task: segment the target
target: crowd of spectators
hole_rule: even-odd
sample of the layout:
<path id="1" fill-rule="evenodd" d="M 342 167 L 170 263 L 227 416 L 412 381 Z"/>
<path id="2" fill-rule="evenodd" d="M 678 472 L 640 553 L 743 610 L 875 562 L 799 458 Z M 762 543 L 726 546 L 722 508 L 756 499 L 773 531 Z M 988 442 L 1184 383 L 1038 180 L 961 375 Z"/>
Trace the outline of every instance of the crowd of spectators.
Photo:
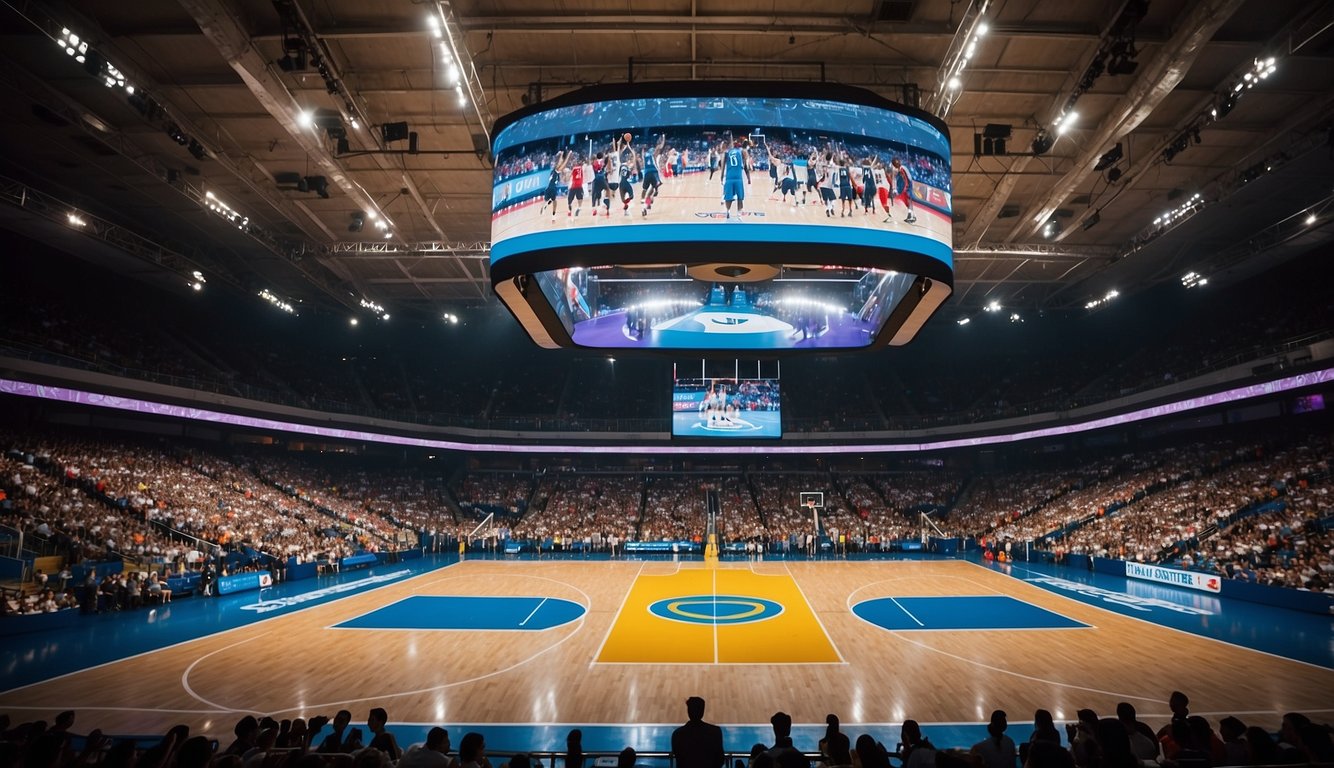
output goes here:
<path id="1" fill-rule="evenodd" d="M 820 536 L 847 550 L 875 550 L 922 535 L 921 511 L 928 513 L 939 534 L 977 538 L 991 547 L 1025 541 L 1055 552 L 1173 563 L 1260 583 L 1315 589 L 1334 588 L 1328 482 L 1333 444 L 1328 436 L 1240 443 L 1217 440 L 1084 459 L 1065 469 L 989 472 L 967 479 L 954 470 L 929 466 L 885 472 L 768 468 L 709 474 L 631 471 L 461 470 L 449 489 L 440 471 L 401 466 L 369 466 L 355 456 L 320 457 L 269 451 L 232 453 L 146 440 L 118 442 L 55 434 L 2 434 L 7 449 L 0 459 L 0 523 L 19 529 L 66 564 L 124 558 L 164 577 L 195 570 L 227 550 L 301 562 L 338 560 L 356 553 L 416 547 L 419 532 L 467 538 L 490 512 L 497 521 L 484 535 L 533 542 L 556 549 L 614 550 L 626 541 L 702 541 L 706 531 L 706 498 L 716 492 L 722 517 L 722 543 L 745 541 L 758 551 L 812 551 Z M 814 491 L 823 494 L 818 527 L 800 494 Z"/>
<path id="2" fill-rule="evenodd" d="M 1186 567 L 1203 569 L 1254 582 L 1324 591 L 1334 587 L 1331 542 L 1327 527 L 1334 519 L 1328 504 L 1330 438 L 1318 437 L 1275 448 L 1251 445 L 1230 448 L 1198 446 L 1192 451 L 1182 451 L 1162 467 L 1158 492 L 1149 494 L 1111 515 L 1096 518 L 1066 538 L 1070 551 L 1149 562 L 1168 560 Z M 1253 515 L 1247 513 L 1268 503 L 1269 510 Z"/>
<path id="3" fill-rule="evenodd" d="M 970 533 L 988 533 L 997 527 L 1013 521 L 1070 491 L 1080 480 L 1079 470 L 1020 470 L 1006 473 L 990 473 L 975 479 L 955 506 L 948 514 L 944 523 L 954 535 L 966 535 Z"/>
<path id="4" fill-rule="evenodd" d="M 1140 719 L 1133 705 L 1123 702 L 1103 716 L 1088 708 L 1077 709 L 1077 719 L 1060 729 L 1048 709 L 1036 710 L 1031 733 L 1010 735 L 1009 717 L 1003 709 L 992 711 L 985 738 L 973 744 L 933 744 L 914 719 L 901 723 L 899 744 L 891 751 L 870 733 L 846 734 L 837 715 L 828 715 L 824 735 L 815 743 L 794 743 L 791 716 L 779 711 L 772 716 L 773 744 L 758 743 L 736 764 L 752 768 L 796 768 L 852 766 L 859 768 L 889 768 L 893 757 L 905 768 L 948 766 L 962 768 L 1190 768 L 1324 764 L 1334 762 L 1332 728 L 1296 711 L 1284 714 L 1275 733 L 1228 715 L 1215 722 L 1189 711 L 1189 698 L 1178 690 L 1170 695 L 1171 720 L 1156 730 Z M 456 754 L 448 731 L 437 725 L 428 730 L 424 741 L 403 747 L 388 726 L 388 712 L 374 707 L 366 717 L 366 734 L 352 724 L 352 712 L 282 720 L 245 714 L 235 725 L 229 738 L 215 740 L 177 724 L 159 739 L 118 739 L 94 730 L 84 736 L 74 735 L 75 711 L 60 712 L 53 720 L 12 724 L 8 715 L 0 715 L 0 768 L 73 768 L 90 764 L 113 768 L 245 768 L 483 768 L 504 763 L 508 768 L 542 766 L 542 757 L 525 752 L 502 753 L 489 750 L 485 734 L 474 730 L 461 735 Z M 695 696 L 687 701 L 689 721 L 672 734 L 671 742 L 629 745 L 616 758 L 617 768 L 635 768 L 638 750 L 670 752 L 681 768 L 722 768 L 727 762 L 724 730 L 703 720 L 705 701 Z M 570 731 L 564 752 L 549 755 L 552 767 L 577 768 L 586 762 L 581 730 Z"/>
<path id="5" fill-rule="evenodd" d="M 513 530 L 517 538 L 543 542 L 550 540 L 555 548 L 569 548 L 577 542 L 593 548 L 614 548 L 622 542 L 635 538 L 640 516 L 644 482 L 640 475 L 572 473 L 547 473 L 539 486 L 538 497 L 530 512 Z"/>

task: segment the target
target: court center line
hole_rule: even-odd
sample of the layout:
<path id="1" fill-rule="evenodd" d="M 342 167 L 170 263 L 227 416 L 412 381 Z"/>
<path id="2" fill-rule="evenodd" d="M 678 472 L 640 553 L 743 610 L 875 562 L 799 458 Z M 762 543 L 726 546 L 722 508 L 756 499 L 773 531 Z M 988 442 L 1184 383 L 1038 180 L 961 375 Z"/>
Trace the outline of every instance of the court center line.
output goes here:
<path id="1" fill-rule="evenodd" d="M 536 614 L 549 598 L 544 596 L 534 609 L 520 622 L 518 626 L 522 627 Z"/>
<path id="2" fill-rule="evenodd" d="M 717 585 L 717 570 L 715 567 L 712 572 L 712 604 L 711 609 L 712 613 L 713 645 L 713 664 L 719 664 L 718 634 Z"/>
<path id="3" fill-rule="evenodd" d="M 888 598 L 915 622 L 916 622 L 919 627 L 925 627 L 924 623 L 919 620 L 916 616 L 899 603 L 897 599 L 893 597 Z"/>

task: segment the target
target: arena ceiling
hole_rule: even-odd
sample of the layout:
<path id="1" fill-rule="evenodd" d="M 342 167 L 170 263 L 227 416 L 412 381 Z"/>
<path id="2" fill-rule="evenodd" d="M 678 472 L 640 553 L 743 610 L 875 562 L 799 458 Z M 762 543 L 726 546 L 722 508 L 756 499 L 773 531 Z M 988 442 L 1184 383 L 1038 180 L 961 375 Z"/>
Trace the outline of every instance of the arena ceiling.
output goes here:
<path id="1" fill-rule="evenodd" d="M 32 189 L 168 246 L 172 259 L 145 257 L 142 271 L 196 269 L 250 291 L 264 287 L 293 300 L 354 305 L 364 297 L 393 308 L 435 312 L 488 300 L 489 166 L 483 152 L 493 117 L 586 84 L 697 78 L 832 81 L 855 85 L 943 114 L 952 131 L 957 277 L 953 311 L 967 313 L 995 299 L 1012 306 L 1076 307 L 1113 289 L 1125 292 L 1194 272 L 1244 272 L 1273 255 L 1314 245 L 1332 234 L 1331 114 L 1334 109 L 1334 5 L 1324 0 L 1151 0 L 1139 18 L 1140 0 L 820 0 L 172 0 L 40 2 L 4 0 L 0 8 L 0 89 L 7 107 L 0 128 L 8 201 Z M 138 98 L 93 76 L 64 51 L 61 30 L 70 30 L 119 70 Z M 470 98 L 460 103 L 428 17 L 444 13 Z M 419 135 L 420 154 L 383 154 L 378 126 L 403 120 Z M 974 156 L 974 136 L 990 123 L 1013 127 L 1007 155 Z M 967 43 L 977 9 L 988 27 L 950 92 L 946 62 Z M 347 131 L 348 153 L 299 118 L 306 109 L 337 116 Z M 10 205 L 0 224 L 44 238 L 38 213 Z M 367 220 L 359 232 L 348 231 L 356 214 L 377 210 L 393 223 L 388 238 Z M 1094 166 L 1119 143 L 1118 179 Z M 327 198 L 294 181 L 309 175 L 327 179 Z M 1272 58 L 1274 71 L 1248 88 L 1246 76 Z M 1240 82 L 1240 99 L 1216 119 L 1212 114 Z M 1055 120 L 1069 107 L 1079 115 L 1059 137 Z M 1043 129 L 1055 142 L 1035 157 L 1032 142 Z M 1130 18 L 1134 53 L 1107 67 L 1125 47 Z M 1185 215 L 1165 226 L 1154 220 L 1179 207 Z M 1108 72 L 1085 80 L 1095 60 Z M 299 57 L 305 69 L 279 64 Z"/>

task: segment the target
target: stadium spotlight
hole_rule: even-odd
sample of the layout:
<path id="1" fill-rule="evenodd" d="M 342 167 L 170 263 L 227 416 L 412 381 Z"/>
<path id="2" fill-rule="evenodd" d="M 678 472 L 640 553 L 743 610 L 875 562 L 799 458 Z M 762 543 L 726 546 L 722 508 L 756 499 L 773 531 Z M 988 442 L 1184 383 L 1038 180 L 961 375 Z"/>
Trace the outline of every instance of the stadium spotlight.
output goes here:
<path id="1" fill-rule="evenodd" d="M 1011 323 L 1017 323 L 1024 322 L 1020 314 L 1016 312 L 1012 312 L 1009 318 Z"/>
<path id="2" fill-rule="evenodd" d="M 1078 119 L 1079 116 L 1077 112 L 1072 110 L 1064 114 L 1057 120 L 1056 129 L 1058 135 L 1064 135 L 1074 124 Z"/>
<path id="3" fill-rule="evenodd" d="M 359 211 L 351 214 L 350 216 L 351 220 L 348 226 L 348 232 L 361 232 L 364 226 L 365 220 L 365 214 Z"/>
<path id="4" fill-rule="evenodd" d="M 1043 226 L 1042 231 L 1043 236 L 1047 239 L 1052 239 L 1061 232 L 1063 228 L 1058 219 L 1054 214 Z"/>
<path id="5" fill-rule="evenodd" d="M 82 228 L 86 226 L 86 221 L 76 212 L 71 212 L 67 214 L 67 222 L 72 226 L 78 228 Z"/>
<path id="6" fill-rule="evenodd" d="M 961 86 L 961 82 L 960 78 L 956 76 L 952 76 L 948 81 L 948 87 L 952 90 L 958 90 Z"/>
<path id="7" fill-rule="evenodd" d="M 305 128 L 310 128 L 314 126 L 314 111 L 310 109 L 302 109 L 297 116 L 297 122 L 300 127 Z"/>
<path id="8" fill-rule="evenodd" d="M 1314 224 L 1317 219 L 1316 213 L 1312 212 L 1305 218 L 1305 224 L 1309 226 Z"/>
<path id="9" fill-rule="evenodd" d="M 267 289 L 264 289 L 259 292 L 259 296 L 267 301 L 275 307 L 289 314 L 296 314 L 295 308 L 288 302 L 284 301 Z"/>
<path id="10" fill-rule="evenodd" d="M 972 320 L 967 316 L 960 318 L 956 321 L 958 325 L 963 326 L 969 324 Z"/>
<path id="11" fill-rule="evenodd" d="M 442 319 L 446 322 L 452 324 L 459 324 L 459 318 L 457 315 L 450 313 L 444 313 Z"/>
<path id="12" fill-rule="evenodd" d="M 1045 129 L 1039 129 L 1033 140 L 1031 147 L 1034 155 L 1040 156 L 1049 151 L 1055 141 L 1052 138 Z"/>
<path id="13" fill-rule="evenodd" d="M 1119 292 L 1115 289 L 1111 290 L 1101 298 L 1092 300 L 1086 303 L 1085 308 L 1088 309 L 1094 309 L 1111 301 L 1119 296 Z"/>
<path id="14" fill-rule="evenodd" d="M 67 28 L 62 28 L 59 40 L 55 42 L 70 56 L 74 57 L 77 62 L 84 64 L 88 50 L 88 44 L 86 40 L 82 40 L 78 35 L 72 32 Z"/>
<path id="15" fill-rule="evenodd" d="M 978 38 L 982 37 L 986 35 L 989 30 L 989 27 L 986 21 L 980 21 L 975 29 L 975 33 Z"/>
<path id="16" fill-rule="evenodd" d="M 349 319 L 349 324 L 352 326 L 357 326 L 359 322 L 357 318 L 353 317 Z"/>
<path id="17" fill-rule="evenodd" d="M 984 306 L 984 311 L 991 312 L 999 312 L 1002 308 L 1002 306 L 998 300 L 993 300 Z"/>
<path id="18" fill-rule="evenodd" d="M 1200 286 L 1205 286 L 1208 282 L 1207 278 L 1194 271 L 1190 271 L 1181 277 L 1182 286 L 1188 289 Z"/>
<path id="19" fill-rule="evenodd" d="M 206 279 L 200 270 L 194 270 L 191 274 L 191 279 L 187 283 L 195 292 L 202 291 L 203 285 L 206 281 Z"/>

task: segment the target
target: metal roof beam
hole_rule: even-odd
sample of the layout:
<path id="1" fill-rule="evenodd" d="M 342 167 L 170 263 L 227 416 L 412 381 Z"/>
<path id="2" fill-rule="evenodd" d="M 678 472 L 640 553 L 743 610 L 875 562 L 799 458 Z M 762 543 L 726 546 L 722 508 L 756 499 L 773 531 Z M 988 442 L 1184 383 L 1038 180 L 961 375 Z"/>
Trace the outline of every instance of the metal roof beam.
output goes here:
<path id="1" fill-rule="evenodd" d="M 1245 0 L 1205 0 L 1194 5 L 1180 21 L 1177 32 L 1148 62 L 1141 64 L 1139 75 L 1125 97 L 1101 122 L 1099 129 L 1083 143 L 1083 148 L 1076 157 L 1074 167 L 1024 211 L 1005 239 L 1009 241 L 1036 232 L 1061 203 L 1083 183 L 1107 147 L 1139 126 L 1179 84 L 1216 30 L 1244 4 Z"/>

